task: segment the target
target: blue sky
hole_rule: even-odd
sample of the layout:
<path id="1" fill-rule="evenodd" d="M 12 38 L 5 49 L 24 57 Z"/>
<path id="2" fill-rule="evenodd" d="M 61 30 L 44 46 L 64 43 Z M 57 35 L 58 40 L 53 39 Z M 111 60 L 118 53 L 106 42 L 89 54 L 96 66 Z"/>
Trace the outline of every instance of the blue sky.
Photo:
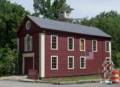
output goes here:
<path id="1" fill-rule="evenodd" d="M 108 11 L 113 10 L 118 11 L 116 12 L 120 13 L 120 0 L 67 0 L 67 4 L 68 4 L 74 9 L 71 14 L 70 16 L 74 18 L 78 18 L 89 17 L 93 17 L 100 13 L 104 11 Z M 26 7 L 24 8 L 32 13 L 33 11 L 33 0 L 12 0 L 10 1 L 15 2 L 22 5 L 24 7 Z"/>

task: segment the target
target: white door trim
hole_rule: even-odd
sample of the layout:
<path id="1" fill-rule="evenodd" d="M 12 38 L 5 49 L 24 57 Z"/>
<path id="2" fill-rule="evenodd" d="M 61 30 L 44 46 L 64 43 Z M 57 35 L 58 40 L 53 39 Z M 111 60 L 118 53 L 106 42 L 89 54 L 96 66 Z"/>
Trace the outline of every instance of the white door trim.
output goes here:
<path id="1" fill-rule="evenodd" d="M 33 59 L 33 70 L 34 68 L 34 53 L 23 53 L 22 56 L 22 73 L 25 74 L 25 57 L 32 57 Z"/>

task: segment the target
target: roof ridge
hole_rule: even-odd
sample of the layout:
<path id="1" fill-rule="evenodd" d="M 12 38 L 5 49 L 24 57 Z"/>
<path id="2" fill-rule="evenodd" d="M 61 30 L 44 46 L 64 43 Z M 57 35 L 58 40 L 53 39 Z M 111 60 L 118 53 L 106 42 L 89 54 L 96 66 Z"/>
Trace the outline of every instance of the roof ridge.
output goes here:
<path id="1" fill-rule="evenodd" d="M 56 22 L 64 23 L 76 25 L 86 27 L 96 28 L 99 29 L 97 27 L 84 25 L 80 24 L 76 24 L 71 22 L 72 23 L 64 21 L 54 20 L 49 18 L 43 17 L 39 18 L 41 17 L 31 16 L 32 17 L 38 18 L 41 19 L 45 19 Z M 29 14 L 28 16 L 30 16 Z"/>

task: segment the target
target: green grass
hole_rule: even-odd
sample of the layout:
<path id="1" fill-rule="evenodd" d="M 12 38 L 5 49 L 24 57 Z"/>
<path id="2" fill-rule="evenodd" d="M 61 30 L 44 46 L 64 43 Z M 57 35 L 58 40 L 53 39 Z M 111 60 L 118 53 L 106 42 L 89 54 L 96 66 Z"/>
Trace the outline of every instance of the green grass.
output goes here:
<path id="1" fill-rule="evenodd" d="M 96 75 L 91 75 L 93 76 L 82 76 L 70 77 L 56 78 L 47 78 L 42 80 L 50 83 L 54 83 L 55 81 L 55 83 L 60 82 L 66 82 L 77 81 L 75 82 L 79 81 L 83 80 L 82 81 L 84 80 L 88 81 L 89 80 L 97 80 L 101 79 L 101 77 Z"/>
<path id="2" fill-rule="evenodd" d="M 120 70 L 120 67 L 115 66 L 114 68 Z"/>
<path id="3" fill-rule="evenodd" d="M 120 67 L 115 67 L 115 69 L 120 70 Z"/>

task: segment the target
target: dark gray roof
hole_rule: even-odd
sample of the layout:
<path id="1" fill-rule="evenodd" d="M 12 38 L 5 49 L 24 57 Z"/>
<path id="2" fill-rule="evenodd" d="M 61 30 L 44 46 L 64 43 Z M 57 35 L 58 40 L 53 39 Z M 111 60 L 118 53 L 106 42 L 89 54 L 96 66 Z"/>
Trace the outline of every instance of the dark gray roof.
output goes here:
<path id="1" fill-rule="evenodd" d="M 45 18 L 41 18 L 32 16 L 28 16 L 34 23 L 43 28 L 46 28 L 51 30 L 55 30 L 68 32 L 81 34 L 88 35 L 96 36 L 105 37 L 112 37 L 101 30 L 97 28 L 93 27 L 84 26 L 79 24 L 74 24 L 65 22 L 57 21 Z"/>

